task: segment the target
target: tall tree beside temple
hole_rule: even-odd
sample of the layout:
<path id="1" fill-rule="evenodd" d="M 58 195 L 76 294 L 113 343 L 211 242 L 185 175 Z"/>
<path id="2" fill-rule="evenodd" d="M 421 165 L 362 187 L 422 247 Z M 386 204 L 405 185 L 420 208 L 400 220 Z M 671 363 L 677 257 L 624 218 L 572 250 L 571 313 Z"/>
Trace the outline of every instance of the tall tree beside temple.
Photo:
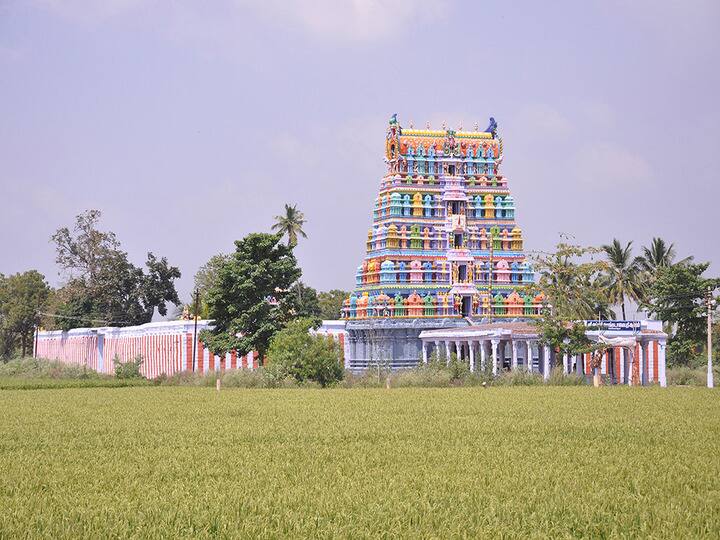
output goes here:
<path id="1" fill-rule="evenodd" d="M 670 266 L 675 264 L 676 251 L 673 243 L 666 243 L 662 238 L 656 237 L 651 240 L 651 245 L 642 247 L 642 255 L 637 259 L 640 267 L 643 271 L 653 274 L 661 268 Z M 693 257 L 687 257 L 678 262 L 678 264 L 684 264 L 691 261 Z"/>
<path id="2" fill-rule="evenodd" d="M 214 329 L 201 333 L 201 338 L 214 354 L 223 354 L 233 349 L 242 355 L 255 349 L 263 357 L 274 334 L 292 319 L 291 304 L 286 298 L 292 286 L 302 276 L 291 247 L 281 243 L 281 234 L 253 233 L 235 242 L 236 249 L 219 269 L 217 277 L 208 293 L 208 315 L 214 322 Z"/>
<path id="3" fill-rule="evenodd" d="M 48 297 L 50 289 L 43 275 L 35 270 L 31 270 L 5 277 L 0 273 L 0 357 L 6 358 L 18 350 L 23 357 L 32 351 L 33 334 L 35 329 L 39 324 L 42 318 L 42 312 Z"/>
<path id="4" fill-rule="evenodd" d="M 615 317 L 609 307 L 609 296 L 603 282 L 603 276 L 607 271 L 608 263 L 597 258 L 600 249 L 560 243 L 554 252 L 537 255 L 533 258 L 540 276 L 537 285 L 545 298 L 546 304 L 552 307 L 552 313 L 558 318 L 568 321 Z"/>
<path id="5" fill-rule="evenodd" d="M 194 277 L 194 290 L 198 292 L 198 316 L 204 319 L 208 318 L 207 296 L 217 280 L 217 276 L 221 267 L 229 260 L 230 256 L 224 253 L 220 253 L 213 256 L 203 265 L 199 268 Z M 194 316 L 195 304 L 194 299 L 186 306 L 190 314 Z"/>
<path id="6" fill-rule="evenodd" d="M 294 318 L 306 318 L 312 320 L 317 327 L 321 324 L 321 310 L 316 289 L 308 286 L 298 279 L 290 288 L 288 292 L 283 299 L 283 312 Z"/>
<path id="7" fill-rule="evenodd" d="M 275 216 L 276 223 L 272 226 L 272 230 L 276 231 L 282 235 L 287 235 L 289 247 L 293 248 L 297 245 L 298 235 L 307 238 L 306 234 L 302 228 L 306 221 L 303 213 L 297 209 L 296 205 L 292 205 L 285 204 L 285 214 L 281 215 Z"/>
<path id="8" fill-rule="evenodd" d="M 640 258 L 632 258 L 632 242 L 628 242 L 624 248 L 618 240 L 614 239 L 612 244 L 601 246 L 609 262 L 605 279 L 610 301 L 614 304 L 621 306 L 622 318 L 626 320 L 626 312 L 625 305 L 627 299 L 639 303 L 644 299 L 643 280 Z"/>
<path id="9" fill-rule="evenodd" d="M 601 318 L 614 318 L 614 314 L 610 311 L 607 290 L 601 280 L 609 265 L 604 261 L 596 259 L 599 249 L 560 243 L 552 253 L 536 255 L 535 264 L 540 276 L 536 287 L 540 289 L 545 300 L 543 315 L 537 323 L 540 329 L 541 341 L 561 352 L 571 354 L 589 352 L 594 348 L 585 334 L 586 326 L 576 321 Z"/>
<path id="10" fill-rule="evenodd" d="M 668 343 L 668 358 L 671 365 L 689 365 L 705 345 L 707 336 L 706 299 L 709 290 L 713 291 L 720 286 L 720 278 L 706 278 L 702 276 L 709 267 L 709 263 L 694 264 L 684 263 L 659 268 L 648 292 L 648 298 L 644 306 L 652 315 L 674 327 L 675 331 Z"/>
<path id="11" fill-rule="evenodd" d="M 56 325 L 65 330 L 72 328 L 93 325 L 114 325 L 121 326 L 143 324 L 151 321 L 156 308 L 161 315 L 166 315 L 168 302 L 180 304 L 174 282 L 181 274 L 178 268 L 170 265 L 165 257 L 158 258 L 149 251 L 144 269 L 134 266 L 128 259 L 128 254 L 120 249 L 120 244 L 113 232 L 100 231 L 97 226 L 102 214 L 97 210 L 90 210 L 77 216 L 73 231 L 66 227 L 58 229 L 52 238 L 56 245 L 56 260 L 67 280 L 65 284 L 55 295 Z"/>

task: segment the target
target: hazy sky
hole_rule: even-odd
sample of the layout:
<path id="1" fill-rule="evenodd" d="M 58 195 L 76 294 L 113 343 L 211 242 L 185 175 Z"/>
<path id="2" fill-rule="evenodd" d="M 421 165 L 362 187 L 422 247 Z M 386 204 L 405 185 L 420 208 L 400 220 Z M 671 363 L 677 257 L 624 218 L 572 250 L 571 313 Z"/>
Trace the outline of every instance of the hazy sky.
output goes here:
<path id="1" fill-rule="evenodd" d="M 285 202 L 297 204 L 309 220 L 297 253 L 306 282 L 319 289 L 352 288 L 356 266 L 362 262 L 372 206 L 384 170 L 383 149 L 387 119 L 396 111 L 402 125 L 485 126 L 490 115 L 497 119 L 504 142 L 504 174 L 508 176 L 528 249 L 547 249 L 556 243 L 559 232 L 572 233 L 581 244 L 602 244 L 616 237 L 642 246 L 656 234 L 676 243 L 679 255 L 712 261 L 714 274 L 720 273 L 718 226 L 720 153 L 720 2 L 655 0 L 539 2 L 330 0 L 288 1 L 0 0 L 0 273 L 37 268 L 55 285 L 59 284 L 50 235 L 86 208 L 103 210 L 103 227 L 115 231 L 136 265 L 142 263 L 148 250 L 167 257 L 184 272 L 178 292 L 188 300 L 194 272 L 213 254 L 233 249 L 233 241 L 252 231 L 267 231 Z"/>

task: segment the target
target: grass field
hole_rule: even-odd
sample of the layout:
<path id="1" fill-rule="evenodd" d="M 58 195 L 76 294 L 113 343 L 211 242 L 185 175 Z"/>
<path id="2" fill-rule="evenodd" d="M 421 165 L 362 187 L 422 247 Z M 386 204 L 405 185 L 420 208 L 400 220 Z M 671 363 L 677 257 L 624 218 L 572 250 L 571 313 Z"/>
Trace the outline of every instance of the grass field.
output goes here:
<path id="1" fill-rule="evenodd" d="M 0 390 L 0 537 L 110 537 L 464 537 L 719 537 L 720 531 L 720 393 L 697 388 L 648 388 L 531 387 L 427 389 L 229 390 L 177 387 Z"/>

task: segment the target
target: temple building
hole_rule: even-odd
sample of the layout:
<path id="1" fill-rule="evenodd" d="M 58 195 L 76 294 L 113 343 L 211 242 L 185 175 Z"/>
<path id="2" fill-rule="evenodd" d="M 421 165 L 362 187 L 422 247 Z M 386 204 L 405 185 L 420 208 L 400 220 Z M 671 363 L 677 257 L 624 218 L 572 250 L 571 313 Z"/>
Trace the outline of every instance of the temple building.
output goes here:
<path id="1" fill-rule="evenodd" d="M 422 130 L 401 128 L 394 114 L 387 129 L 385 149 L 386 174 L 382 177 L 366 242 L 366 257 L 357 270 L 355 290 L 344 303 L 343 317 L 346 321 L 345 366 L 358 371 L 375 365 L 394 369 L 414 366 L 432 357 L 448 359 L 454 354 L 475 369 L 489 365 L 495 375 L 501 370 L 523 369 L 549 376 L 552 367 L 562 364 L 564 372 L 590 374 L 590 359 L 587 355 L 559 358 L 549 347 L 543 346 L 532 320 L 540 316 L 544 298 L 533 289 L 534 273 L 523 252 L 523 232 L 516 222 L 516 210 L 507 179 L 500 170 L 503 159 L 503 143 L 493 117 L 486 131 Z M 665 383 L 665 341 L 667 337 L 654 321 L 632 323 L 632 333 L 605 325 L 589 327 L 590 339 L 616 344 L 605 351 L 599 372 L 617 383 Z"/>
<path id="2" fill-rule="evenodd" d="M 401 128 L 394 115 L 387 129 L 385 151 L 386 173 L 381 180 L 366 244 L 367 256 L 356 272 L 356 288 L 345 303 L 343 314 L 347 322 L 350 367 L 359 369 L 381 362 L 393 367 L 415 366 L 421 354 L 420 332 L 424 330 L 461 327 L 497 319 L 527 319 L 539 316 L 543 298 L 528 291 L 534 280 L 533 269 L 524 256 L 522 229 L 516 224 L 515 204 L 506 179 L 501 173 L 503 143 L 493 118 L 485 131 L 421 130 Z"/>
<path id="3" fill-rule="evenodd" d="M 422 362 L 427 363 L 431 355 L 443 352 L 446 359 L 454 352 L 459 358 L 468 360 L 471 371 L 490 369 L 495 376 L 501 371 L 524 371 L 541 374 L 547 380 L 554 364 L 561 368 L 564 375 L 573 373 L 590 377 L 593 373 L 590 353 L 557 355 L 547 346 L 542 344 L 537 327 L 527 321 L 505 320 L 458 328 L 426 330 L 419 334 L 422 344 Z M 596 370 L 611 384 L 645 385 L 655 383 L 666 387 L 666 337 L 660 321 L 584 321 L 588 329 L 586 335 L 593 341 L 602 343 L 607 347 L 603 352 Z"/>

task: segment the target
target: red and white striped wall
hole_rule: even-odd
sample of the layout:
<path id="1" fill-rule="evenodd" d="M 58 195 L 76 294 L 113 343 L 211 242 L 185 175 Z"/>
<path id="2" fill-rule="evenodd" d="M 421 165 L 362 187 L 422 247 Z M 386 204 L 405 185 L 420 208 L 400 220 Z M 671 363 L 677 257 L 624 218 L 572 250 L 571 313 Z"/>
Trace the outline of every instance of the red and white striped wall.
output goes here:
<path id="1" fill-rule="evenodd" d="M 665 361 L 665 340 L 648 338 L 636 344 L 633 353 L 634 357 L 638 362 L 639 376 L 643 384 L 659 383 L 664 386 L 666 382 L 664 371 Z M 612 376 L 616 383 L 629 383 L 631 374 L 627 372 L 631 369 L 625 347 L 611 347 L 603 356 L 599 374 Z M 583 359 L 584 371 L 587 376 L 593 375 L 590 366 L 590 353 L 586 353 Z"/>
<path id="2" fill-rule="evenodd" d="M 84 366 L 102 373 L 114 374 L 114 359 L 125 362 L 141 356 L 143 360 L 140 372 L 147 378 L 155 378 L 161 375 L 170 375 L 182 371 L 192 371 L 194 321 L 153 322 L 139 326 L 116 328 L 111 327 L 74 329 L 67 332 L 57 331 L 40 331 L 36 339 L 34 356 Z M 203 372 L 216 369 L 252 368 L 257 366 L 257 358 L 253 363 L 253 352 L 241 358 L 234 351 L 223 358 L 211 354 L 198 339 L 196 346 L 196 371 Z M 198 321 L 197 332 L 209 327 L 209 321 Z"/>
<path id="3" fill-rule="evenodd" d="M 196 342 L 195 365 L 193 370 L 193 342 L 194 322 L 182 320 L 157 322 L 131 327 L 121 327 L 80 328 L 67 331 L 42 331 L 37 334 L 34 351 L 35 357 L 88 367 L 101 373 L 114 374 L 114 359 L 125 362 L 142 356 L 141 374 L 150 379 L 183 371 L 194 371 L 202 373 L 210 371 L 232 369 L 256 369 L 259 364 L 258 353 L 254 351 L 239 356 L 236 351 L 230 351 L 223 357 L 211 354 L 201 341 Z M 334 336 L 344 348 L 344 321 L 324 321 L 323 326 L 316 332 Z M 210 327 L 210 321 L 202 320 L 197 323 L 197 333 Z"/>

